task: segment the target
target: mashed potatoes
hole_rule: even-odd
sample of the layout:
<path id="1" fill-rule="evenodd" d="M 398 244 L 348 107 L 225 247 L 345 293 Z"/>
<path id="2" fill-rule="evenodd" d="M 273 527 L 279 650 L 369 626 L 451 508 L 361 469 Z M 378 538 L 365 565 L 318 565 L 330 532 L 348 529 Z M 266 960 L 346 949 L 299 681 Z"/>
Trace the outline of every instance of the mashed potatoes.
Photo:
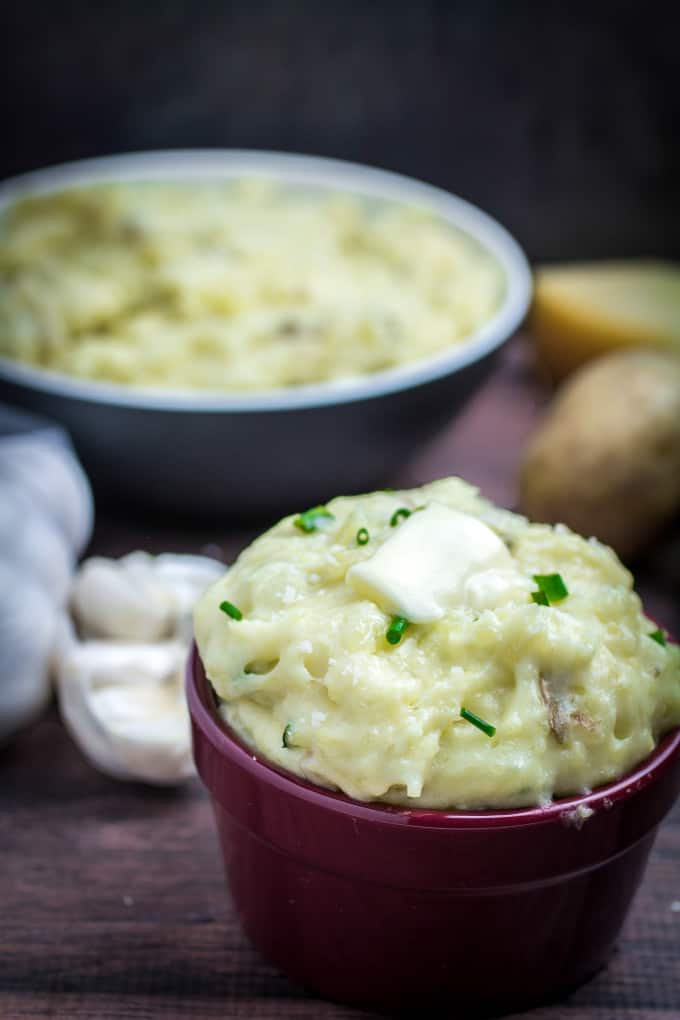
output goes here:
<path id="1" fill-rule="evenodd" d="M 341 790 L 355 798 L 416 806 L 476 808 L 539 804 L 557 796 L 585 791 L 619 776 L 650 754 L 661 734 L 680 722 L 680 648 L 670 645 L 643 614 L 629 574 L 610 549 L 561 527 L 533 524 L 482 499 L 474 489 L 458 479 L 446 479 L 411 491 L 336 498 L 324 508 L 284 519 L 245 550 L 231 570 L 200 599 L 195 612 L 195 634 L 206 672 L 221 700 L 224 718 L 250 745 L 277 764 L 316 783 Z"/>
<path id="2" fill-rule="evenodd" d="M 0 355 L 83 378 L 137 386 L 228 391 L 249 391 L 351 378 L 406 364 L 462 342 L 495 313 L 505 293 L 504 274 L 493 258 L 474 241 L 422 210 L 386 203 L 368 204 L 349 196 L 295 192 L 267 182 L 251 180 L 228 184 L 132 184 L 88 186 L 22 201 L 0 219 Z"/>

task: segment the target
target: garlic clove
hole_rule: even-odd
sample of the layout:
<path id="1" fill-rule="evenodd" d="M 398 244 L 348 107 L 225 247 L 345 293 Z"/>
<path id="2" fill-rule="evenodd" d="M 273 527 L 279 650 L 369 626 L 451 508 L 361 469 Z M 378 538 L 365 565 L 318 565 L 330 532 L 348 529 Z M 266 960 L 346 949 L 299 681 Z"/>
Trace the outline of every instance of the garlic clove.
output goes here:
<path id="1" fill-rule="evenodd" d="M 224 565 L 207 557 L 167 554 L 156 557 L 138 550 L 115 561 L 94 556 L 82 565 L 72 587 L 71 607 L 82 636 L 94 638 L 80 643 L 69 621 L 62 621 L 56 642 L 57 684 L 61 711 L 67 727 L 88 758 L 103 771 L 118 778 L 142 780 L 153 783 L 176 783 L 193 774 L 189 719 L 184 697 L 183 673 L 191 629 L 191 609 L 206 587 L 224 573 Z"/>
<path id="2" fill-rule="evenodd" d="M 152 568 L 153 556 L 140 552 L 116 560 L 94 557 L 85 561 L 76 575 L 71 592 L 71 607 L 81 634 L 86 637 L 102 637 L 140 641 L 155 641 L 170 637 L 177 611 L 173 592 L 156 577 Z"/>
<path id="3" fill-rule="evenodd" d="M 164 553 L 155 557 L 154 566 L 157 577 L 173 591 L 175 600 L 175 631 L 189 644 L 192 638 L 193 628 L 192 611 L 197 600 L 209 586 L 225 574 L 227 568 L 220 561 L 207 557 L 195 555 Z"/>
<path id="4" fill-rule="evenodd" d="M 72 608 L 82 634 L 87 637 L 102 637 L 148 641 L 164 639 L 174 635 L 183 637 L 188 642 L 191 637 L 191 614 L 195 601 L 212 582 L 225 573 L 224 565 L 207 557 L 176 554 L 151 555 L 142 551 L 135 551 L 117 560 L 94 557 L 84 562 L 75 579 L 72 591 Z"/>
<path id="5" fill-rule="evenodd" d="M 189 718 L 184 695 L 183 677 L 186 652 L 184 645 L 178 642 L 151 644 L 121 644 L 99 641 L 74 644 L 58 666 L 57 683 L 60 707 L 66 726 L 89 760 L 105 773 L 121 779 L 138 780 L 163 785 L 181 782 L 193 774 Z"/>

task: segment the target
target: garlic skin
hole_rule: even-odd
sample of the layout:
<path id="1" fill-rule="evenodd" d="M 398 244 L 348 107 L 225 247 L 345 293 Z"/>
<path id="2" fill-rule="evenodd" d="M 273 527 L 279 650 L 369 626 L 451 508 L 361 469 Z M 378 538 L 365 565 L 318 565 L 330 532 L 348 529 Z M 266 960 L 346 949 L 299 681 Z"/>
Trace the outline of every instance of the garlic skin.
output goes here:
<path id="1" fill-rule="evenodd" d="M 63 719 L 73 738 L 90 761 L 105 773 L 124 780 L 140 780 L 159 785 L 171 785 L 185 780 L 194 773 L 191 753 L 190 724 L 183 683 L 186 649 L 183 643 L 174 641 L 158 643 L 118 643 L 102 641 L 75 642 L 58 665 L 57 680 L 60 707 Z"/>
<path id="2" fill-rule="evenodd" d="M 47 509 L 38 502 L 19 484 L 0 484 L 0 562 L 14 571 L 15 575 L 29 577 L 46 592 L 55 607 L 60 607 L 65 603 L 70 586 L 75 556 L 65 537 Z"/>
<path id="3" fill-rule="evenodd" d="M 23 725 L 40 714 L 49 700 L 51 693 L 47 664 L 57 627 L 58 610 L 46 590 L 35 580 L 0 560 L 0 744 Z"/>

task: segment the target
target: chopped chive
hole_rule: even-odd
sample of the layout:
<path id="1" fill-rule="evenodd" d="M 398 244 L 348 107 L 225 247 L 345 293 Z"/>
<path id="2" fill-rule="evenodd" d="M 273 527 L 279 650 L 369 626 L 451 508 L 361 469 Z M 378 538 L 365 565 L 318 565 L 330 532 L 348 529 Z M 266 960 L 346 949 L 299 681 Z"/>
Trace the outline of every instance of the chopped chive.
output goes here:
<path id="1" fill-rule="evenodd" d="M 292 745 L 291 737 L 293 728 L 292 723 L 289 722 L 285 727 L 283 731 L 282 738 L 282 746 L 287 749 L 291 747 Z"/>
<path id="2" fill-rule="evenodd" d="M 405 618 L 400 616 L 396 616 L 392 618 L 386 634 L 386 640 L 392 645 L 398 644 L 401 640 L 405 631 L 409 625 L 409 621 Z"/>
<path id="3" fill-rule="evenodd" d="M 532 597 L 534 601 L 544 605 L 549 605 L 561 601 L 568 596 L 569 592 L 560 574 L 559 573 L 544 575 L 533 575 L 533 579 L 538 586 L 539 592 L 545 596 L 546 601 L 540 600 L 534 597 L 539 593 L 532 593 Z"/>
<path id="4" fill-rule="evenodd" d="M 396 527 L 402 517 L 405 519 L 411 516 L 412 511 L 405 507 L 401 507 L 395 511 L 390 519 L 390 527 Z"/>
<path id="5" fill-rule="evenodd" d="M 650 638 L 662 647 L 666 647 L 667 645 L 666 637 L 664 633 L 661 629 L 658 629 L 648 634 L 649 639 Z"/>
<path id="6" fill-rule="evenodd" d="M 321 520 L 330 521 L 335 519 L 333 514 L 330 513 L 325 506 L 316 506 L 300 514 L 293 522 L 296 527 L 306 533 L 310 533 L 318 530 L 319 526 L 318 522 Z"/>
<path id="7" fill-rule="evenodd" d="M 542 605 L 549 606 L 549 601 L 547 595 L 542 591 L 538 590 L 531 593 L 532 601 L 538 605 Z"/>
<path id="8" fill-rule="evenodd" d="M 481 718 L 464 707 L 462 707 L 460 711 L 460 716 L 486 734 L 490 738 L 494 736 L 496 732 L 496 727 Z"/>
<path id="9" fill-rule="evenodd" d="M 368 530 L 364 526 L 357 531 L 356 537 L 356 541 L 359 546 L 363 546 L 368 543 L 370 538 Z"/>
<path id="10" fill-rule="evenodd" d="M 238 621 L 242 619 L 242 613 L 240 609 L 232 603 L 226 600 L 221 602 L 219 607 L 221 611 L 233 619 Z"/>

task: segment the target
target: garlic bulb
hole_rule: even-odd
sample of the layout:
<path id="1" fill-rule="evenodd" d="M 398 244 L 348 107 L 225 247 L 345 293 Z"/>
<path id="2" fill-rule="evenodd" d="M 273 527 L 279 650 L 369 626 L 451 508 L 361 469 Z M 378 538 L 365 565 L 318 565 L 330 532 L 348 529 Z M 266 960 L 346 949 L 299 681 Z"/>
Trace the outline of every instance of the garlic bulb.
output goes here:
<path id="1" fill-rule="evenodd" d="M 0 489 L 11 483 L 21 487 L 41 506 L 46 510 L 63 534 L 69 547 L 76 554 L 82 551 L 90 536 L 93 522 L 93 500 L 87 479 L 64 434 L 57 428 L 45 428 L 30 432 L 23 432 L 4 437 L 0 445 Z"/>
<path id="2" fill-rule="evenodd" d="M 44 589 L 55 606 L 61 606 L 65 601 L 69 590 L 74 560 L 74 554 L 62 532 L 45 507 L 33 498 L 22 485 L 3 482 L 0 492 L 0 561 L 7 567 L 13 567 L 16 576 L 27 576 Z"/>
<path id="3" fill-rule="evenodd" d="M 75 557 L 88 540 L 92 524 L 92 499 L 88 483 L 70 447 L 65 433 L 35 417 L 0 405 L 0 741 L 38 715 L 51 697 L 49 664 L 61 611 L 69 592 Z"/>
<path id="4" fill-rule="evenodd" d="M 0 563 L 0 743 L 25 723 L 40 713 L 49 699 L 51 691 L 47 674 L 47 662 L 55 635 L 57 620 L 57 609 L 46 590 L 28 575 L 1 561 Z"/>
<path id="5" fill-rule="evenodd" d="M 156 784 L 174 784 L 193 774 L 189 718 L 184 696 L 183 682 L 186 647 L 177 641 L 151 644 L 92 641 L 73 644 L 58 666 L 57 677 L 60 706 L 63 718 L 74 739 L 92 763 L 103 771 L 120 779 L 139 779 Z"/>

